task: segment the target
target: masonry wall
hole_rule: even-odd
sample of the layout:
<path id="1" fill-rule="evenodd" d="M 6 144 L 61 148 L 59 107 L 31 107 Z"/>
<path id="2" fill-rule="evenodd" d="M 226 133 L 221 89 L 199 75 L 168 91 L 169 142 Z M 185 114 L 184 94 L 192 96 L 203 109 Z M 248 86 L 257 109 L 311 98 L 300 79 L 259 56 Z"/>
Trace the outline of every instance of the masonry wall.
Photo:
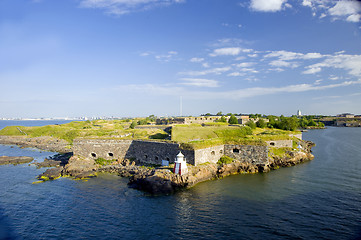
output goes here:
<path id="1" fill-rule="evenodd" d="M 73 143 L 73 151 L 74 155 L 78 155 L 89 158 L 95 159 L 99 158 L 103 158 L 108 160 L 117 159 L 124 159 L 131 145 L 132 141 L 130 140 L 118 140 L 86 139 L 75 139 Z"/>
<path id="2" fill-rule="evenodd" d="M 219 145 L 221 146 L 216 146 L 203 149 L 199 149 L 194 151 L 195 165 L 198 165 L 206 162 L 215 163 L 224 155 L 224 145 Z"/>
<path id="3" fill-rule="evenodd" d="M 74 155 L 78 155 L 92 159 L 103 158 L 107 160 L 118 159 L 134 159 L 139 162 L 150 164 L 161 164 L 163 160 L 167 160 L 173 164 L 177 155 L 181 150 L 186 159 L 187 163 L 194 165 L 195 163 L 195 154 L 193 150 L 184 150 L 179 148 L 179 144 L 162 142 L 123 140 L 82 139 L 74 139 L 73 148 Z"/>
<path id="4" fill-rule="evenodd" d="M 240 145 L 225 145 L 224 148 L 224 154 L 239 161 L 254 164 L 267 164 L 268 162 L 268 147 L 266 146 L 241 145 Z"/>
<path id="5" fill-rule="evenodd" d="M 278 140 L 274 141 L 266 141 L 267 145 L 270 147 L 274 147 L 278 148 L 283 147 L 287 147 L 292 148 L 293 146 L 293 141 L 291 140 Z"/>
<path id="6" fill-rule="evenodd" d="M 139 162 L 151 164 L 158 164 L 158 165 L 162 164 L 162 160 L 166 160 L 172 163 L 175 161 L 176 156 L 179 152 L 179 144 L 159 142 L 145 141 L 137 141 L 133 140 L 126 155 L 126 158 L 135 158 Z"/>

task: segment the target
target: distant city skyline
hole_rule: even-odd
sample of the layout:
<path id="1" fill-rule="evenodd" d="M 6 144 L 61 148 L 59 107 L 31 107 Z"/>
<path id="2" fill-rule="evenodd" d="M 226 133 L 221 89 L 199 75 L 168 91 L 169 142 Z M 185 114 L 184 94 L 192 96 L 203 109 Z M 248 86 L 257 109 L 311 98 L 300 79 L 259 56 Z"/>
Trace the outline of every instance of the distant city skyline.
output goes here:
<path id="1" fill-rule="evenodd" d="M 82 116 L 106 116 L 131 117 L 155 115 L 159 116 L 198 115 L 210 112 L 255 113 L 281 115 L 296 115 L 298 109 L 303 115 L 335 115 L 346 112 L 361 114 L 361 5 L 359 1 L 309 0 L 146 0 L 135 1 L 129 0 L 64 0 L 60 1 L 40 0 L 2 0 L 0 4 L 0 118 L 32 118 L 66 116 L 72 118 Z"/>

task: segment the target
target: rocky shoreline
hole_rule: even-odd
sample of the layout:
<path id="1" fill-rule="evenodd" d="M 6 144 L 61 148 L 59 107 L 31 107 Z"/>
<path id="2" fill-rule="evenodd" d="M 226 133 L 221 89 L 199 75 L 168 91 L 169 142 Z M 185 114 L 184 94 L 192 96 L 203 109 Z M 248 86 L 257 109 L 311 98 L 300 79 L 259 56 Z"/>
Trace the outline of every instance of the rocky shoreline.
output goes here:
<path id="1" fill-rule="evenodd" d="M 10 164 L 14 165 L 28 163 L 32 162 L 34 159 L 32 157 L 22 156 L 14 156 L 8 157 L 10 156 L 0 156 L 0 165 L 5 165 Z"/>
<path id="2" fill-rule="evenodd" d="M 311 160 L 315 157 L 311 154 L 311 149 L 315 144 L 308 141 L 302 141 L 302 151 L 289 151 L 283 156 L 276 156 L 271 154 L 267 165 L 262 164 L 258 165 L 237 161 L 227 164 L 217 164 L 209 163 L 196 166 L 188 166 L 188 174 L 182 176 L 173 173 L 169 167 L 157 167 L 138 165 L 133 161 L 127 159 L 115 161 L 108 165 L 104 166 L 98 165 L 93 159 L 88 159 L 73 155 L 67 142 L 50 137 L 29 138 L 21 136 L 0 136 L 0 144 L 14 144 L 23 147 L 34 147 L 42 150 L 53 151 L 61 153 L 54 156 L 39 163 L 34 163 L 38 168 L 45 167 L 50 168 L 36 178 L 42 181 L 53 180 L 62 177 L 70 177 L 74 179 L 83 179 L 95 177 L 100 172 L 114 173 L 120 176 L 129 178 L 129 186 L 155 195 L 162 194 L 170 194 L 183 189 L 189 188 L 200 182 L 221 178 L 234 174 L 249 173 L 261 173 L 280 168 L 292 166 L 307 161 Z M 16 161 L 12 161 L 16 164 L 24 163 L 26 162 L 19 162 L 23 157 L 18 157 Z M 27 163 L 34 160 L 31 158 L 27 158 Z"/>
<path id="3" fill-rule="evenodd" d="M 71 177 L 75 179 L 81 179 L 95 177 L 100 172 L 113 173 L 123 177 L 129 177 L 129 187 L 141 190 L 155 195 L 166 194 L 170 194 L 183 189 L 189 188 L 201 182 L 214 179 L 222 178 L 233 174 L 260 173 L 268 172 L 281 167 L 286 167 L 293 166 L 300 163 L 312 160 L 314 157 L 311 153 L 311 148 L 315 145 L 311 142 L 303 141 L 303 151 L 290 151 L 284 156 L 270 156 L 268 165 L 255 165 L 237 161 L 227 164 L 215 164 L 209 163 L 198 166 L 189 166 L 187 174 L 181 176 L 172 172 L 170 167 L 155 167 L 138 165 L 133 161 L 127 160 L 117 160 L 108 165 L 102 166 L 96 164 L 94 160 L 82 158 L 78 156 L 71 156 L 65 164 L 58 164 L 55 168 L 51 168 L 47 170 L 42 174 L 38 176 L 38 179 L 43 181 L 56 179 L 60 177 Z"/>
<path id="4" fill-rule="evenodd" d="M 40 137 L 36 137 L 32 138 L 24 136 L 5 136 L 1 135 L 0 138 L 0 144 L 12 145 L 16 145 L 22 148 L 30 148 L 30 147 L 39 149 L 45 151 L 49 151 L 54 152 L 63 153 L 72 152 L 71 147 L 68 142 L 64 140 L 51 137 L 44 136 Z"/>

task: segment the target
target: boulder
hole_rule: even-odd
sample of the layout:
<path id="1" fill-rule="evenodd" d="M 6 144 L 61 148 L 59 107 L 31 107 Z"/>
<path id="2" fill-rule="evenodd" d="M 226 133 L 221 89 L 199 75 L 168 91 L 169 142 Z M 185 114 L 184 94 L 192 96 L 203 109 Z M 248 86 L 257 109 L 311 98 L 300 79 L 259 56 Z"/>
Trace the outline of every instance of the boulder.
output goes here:
<path id="1" fill-rule="evenodd" d="M 40 180 L 46 181 L 49 180 L 54 180 L 61 177 L 63 169 L 63 167 L 56 167 L 58 168 L 53 168 L 47 169 L 44 173 L 40 174 L 37 178 Z"/>
<path id="2" fill-rule="evenodd" d="M 97 169 L 97 167 L 95 161 L 92 159 L 83 158 L 76 156 L 72 156 L 64 167 L 64 172 L 66 175 L 75 176 L 76 176 L 84 172 L 89 172 L 96 171 Z"/>

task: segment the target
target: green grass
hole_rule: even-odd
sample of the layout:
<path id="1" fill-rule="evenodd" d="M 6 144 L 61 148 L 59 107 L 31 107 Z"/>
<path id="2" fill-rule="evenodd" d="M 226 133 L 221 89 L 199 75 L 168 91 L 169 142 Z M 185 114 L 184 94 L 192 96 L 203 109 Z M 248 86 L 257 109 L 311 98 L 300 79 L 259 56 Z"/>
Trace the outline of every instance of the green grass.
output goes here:
<path id="1" fill-rule="evenodd" d="M 121 139 L 144 139 L 154 138 L 164 138 L 166 134 L 163 130 L 157 129 L 129 129 L 130 123 L 123 120 L 114 120 L 110 121 L 104 120 L 96 120 L 94 121 L 76 121 L 65 124 L 57 125 L 50 125 L 38 127 L 9 126 L 1 130 L 0 131 L 0 135 L 17 136 L 25 136 L 24 132 L 29 137 L 33 137 L 48 136 L 65 140 L 71 144 L 75 138 L 81 137 L 102 138 L 114 138 L 118 139 L 123 136 Z"/>
<path id="2" fill-rule="evenodd" d="M 234 160 L 234 159 L 228 156 L 224 156 L 226 155 L 222 156 L 218 161 L 217 164 L 221 165 L 222 164 L 228 164 L 233 162 Z"/>
<path id="3" fill-rule="evenodd" d="M 103 158 L 97 158 L 95 161 L 97 164 L 102 165 L 102 166 L 111 164 L 112 162 L 116 161 L 115 159 L 111 160 L 107 160 Z"/>

